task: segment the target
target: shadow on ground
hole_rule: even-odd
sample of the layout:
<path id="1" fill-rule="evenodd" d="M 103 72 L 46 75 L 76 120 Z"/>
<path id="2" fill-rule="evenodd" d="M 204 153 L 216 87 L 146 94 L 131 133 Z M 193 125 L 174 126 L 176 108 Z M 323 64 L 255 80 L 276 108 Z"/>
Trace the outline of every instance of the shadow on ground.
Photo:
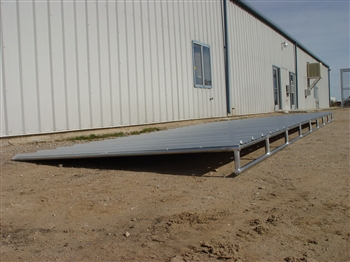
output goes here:
<path id="1" fill-rule="evenodd" d="M 234 152 L 217 152 L 215 153 L 201 153 L 179 154 L 160 155 L 138 156 L 109 157 L 97 158 L 67 159 L 56 160 L 28 161 L 34 163 L 41 165 L 60 166 L 74 168 L 84 168 L 106 170 L 121 170 L 139 172 L 150 172 L 163 174 L 176 175 L 194 176 L 235 177 L 234 170 Z M 264 147 L 265 143 L 264 141 L 241 150 L 241 165 L 243 166 L 264 154 Z M 218 170 L 225 165 L 230 165 L 225 174 L 217 173 Z M 281 137 L 277 137 L 273 139 L 276 140 L 281 139 Z"/>
<path id="2" fill-rule="evenodd" d="M 140 172 L 151 172 L 163 174 L 177 175 L 196 176 L 210 175 L 211 172 L 216 172 L 221 167 L 234 161 L 234 157 L 233 152 L 222 152 L 218 153 L 207 153 L 185 154 L 162 155 L 144 156 L 120 157 L 98 158 L 72 159 L 68 159 L 44 161 L 30 161 L 34 163 L 41 165 L 60 166 L 74 168 L 85 168 L 107 170 L 122 170 Z"/>

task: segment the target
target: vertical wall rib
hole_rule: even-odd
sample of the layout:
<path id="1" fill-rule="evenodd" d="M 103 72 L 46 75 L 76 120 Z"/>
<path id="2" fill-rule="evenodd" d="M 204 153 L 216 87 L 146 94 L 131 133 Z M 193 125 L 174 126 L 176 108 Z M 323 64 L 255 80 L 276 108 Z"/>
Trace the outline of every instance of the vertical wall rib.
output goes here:
<path id="1" fill-rule="evenodd" d="M 74 33 L 75 47 L 74 45 L 75 50 L 76 70 L 76 79 L 77 83 L 76 84 L 77 88 L 76 89 L 77 93 L 77 97 L 76 101 L 78 109 L 78 128 L 81 129 L 82 127 L 82 120 L 81 113 L 82 115 L 80 99 L 81 94 L 80 89 L 81 88 L 80 84 L 80 80 L 79 71 L 80 71 L 79 64 L 78 42 L 77 17 L 77 8 L 76 1 L 74 1 Z"/>
<path id="2" fill-rule="evenodd" d="M 109 88 L 109 92 L 110 112 L 110 124 L 108 125 L 112 126 L 114 125 L 113 108 L 113 99 L 112 82 L 112 78 L 111 67 L 112 69 L 111 60 L 111 51 L 110 44 L 111 42 L 110 37 L 111 33 L 110 26 L 109 9 L 110 9 L 108 0 L 106 0 L 105 9 L 106 9 L 106 13 L 107 31 L 107 51 L 108 71 Z"/>
<path id="3" fill-rule="evenodd" d="M 1 67 L 2 65 L 1 72 L 1 78 L 2 90 L 0 102 L 1 102 L 1 106 L 0 111 L 1 111 L 0 116 L 0 123 L 1 127 L 0 132 L 0 137 L 3 136 L 9 135 L 8 116 L 7 96 L 6 92 L 7 90 L 5 78 L 6 74 L 5 73 L 5 54 L 4 50 L 6 47 L 3 40 L 4 39 L 3 26 L 3 17 L 4 16 L 0 15 L 0 53 Z"/>
<path id="4" fill-rule="evenodd" d="M 19 75 L 19 79 L 20 83 L 19 82 L 20 94 L 20 101 L 22 129 L 21 129 L 23 133 L 26 133 L 25 125 L 24 108 L 23 86 L 23 68 L 21 47 L 22 43 L 21 38 L 20 19 L 19 10 L 19 0 L 17 0 L 16 3 L 16 10 L 17 24 L 17 28 L 18 48 L 18 56 L 19 72 L 18 70 Z"/>
<path id="5" fill-rule="evenodd" d="M 38 57 L 37 31 L 37 27 L 36 18 L 37 17 L 36 13 L 35 4 L 33 0 L 32 4 L 33 16 L 33 28 L 34 38 L 33 36 L 34 42 L 34 47 L 35 67 L 35 80 L 36 92 L 37 96 L 36 98 L 38 102 L 37 102 L 38 122 L 38 131 L 41 132 L 42 132 L 41 121 L 42 123 L 41 115 L 40 102 L 40 93 L 39 76 Z"/>
<path id="6" fill-rule="evenodd" d="M 91 85 L 91 81 L 90 56 L 89 34 L 89 23 L 88 8 L 88 4 L 87 0 L 85 0 L 85 19 L 86 25 L 85 23 L 86 29 L 86 37 L 87 49 L 86 47 L 87 55 L 87 66 L 88 90 L 88 96 L 89 106 L 90 122 L 89 124 L 90 128 L 93 128 L 93 124 L 92 105 L 92 97 L 91 92 L 92 94 Z"/>
<path id="7" fill-rule="evenodd" d="M 103 97 L 102 93 L 103 93 L 101 84 L 101 54 L 100 35 L 100 24 L 99 9 L 99 5 L 97 0 L 96 0 L 95 4 L 96 4 L 96 21 L 97 41 L 97 58 L 98 78 L 98 87 L 100 102 L 99 100 L 100 108 L 100 125 L 103 126 L 104 126 L 104 110 L 103 106 L 104 100 L 103 102 Z"/>
<path id="8" fill-rule="evenodd" d="M 66 124 L 66 129 L 69 129 L 69 114 L 68 101 L 67 82 L 67 64 L 66 51 L 65 28 L 64 10 L 63 1 L 63 0 L 61 0 L 61 16 L 62 36 L 62 43 L 63 61 L 63 65 L 64 85 L 64 92 L 65 110 L 66 116 L 65 114 Z"/>

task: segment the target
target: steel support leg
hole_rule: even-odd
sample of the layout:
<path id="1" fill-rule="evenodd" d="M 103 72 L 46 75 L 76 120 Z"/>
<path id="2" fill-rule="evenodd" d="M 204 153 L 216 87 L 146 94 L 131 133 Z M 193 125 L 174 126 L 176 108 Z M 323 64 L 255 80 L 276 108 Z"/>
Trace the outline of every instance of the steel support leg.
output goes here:
<path id="1" fill-rule="evenodd" d="M 269 139 L 268 137 L 265 141 L 265 153 L 266 155 L 270 155 L 270 144 Z"/>
<path id="2" fill-rule="evenodd" d="M 241 150 L 237 149 L 235 151 L 234 149 L 234 154 L 235 168 L 235 172 L 236 174 L 240 173 L 241 166 L 240 163 L 240 151 Z"/>

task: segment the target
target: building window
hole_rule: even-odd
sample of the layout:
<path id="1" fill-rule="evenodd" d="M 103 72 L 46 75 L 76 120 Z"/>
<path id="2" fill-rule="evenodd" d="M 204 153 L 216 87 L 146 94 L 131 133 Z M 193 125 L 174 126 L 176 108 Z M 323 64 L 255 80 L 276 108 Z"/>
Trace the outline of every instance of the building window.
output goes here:
<path id="1" fill-rule="evenodd" d="M 200 88 L 212 88 L 211 62 L 210 55 L 210 46 L 205 44 L 194 41 L 192 42 L 193 52 L 193 58 L 194 80 L 194 86 Z"/>

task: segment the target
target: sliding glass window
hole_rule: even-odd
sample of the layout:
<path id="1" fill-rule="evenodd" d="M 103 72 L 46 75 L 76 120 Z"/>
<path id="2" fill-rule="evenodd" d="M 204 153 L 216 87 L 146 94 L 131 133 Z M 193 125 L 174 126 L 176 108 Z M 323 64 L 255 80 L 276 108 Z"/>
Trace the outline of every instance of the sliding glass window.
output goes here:
<path id="1" fill-rule="evenodd" d="M 194 41 L 192 42 L 193 52 L 193 57 L 194 79 L 194 86 L 200 88 L 212 88 L 211 62 L 210 53 L 210 46 L 205 44 Z"/>

